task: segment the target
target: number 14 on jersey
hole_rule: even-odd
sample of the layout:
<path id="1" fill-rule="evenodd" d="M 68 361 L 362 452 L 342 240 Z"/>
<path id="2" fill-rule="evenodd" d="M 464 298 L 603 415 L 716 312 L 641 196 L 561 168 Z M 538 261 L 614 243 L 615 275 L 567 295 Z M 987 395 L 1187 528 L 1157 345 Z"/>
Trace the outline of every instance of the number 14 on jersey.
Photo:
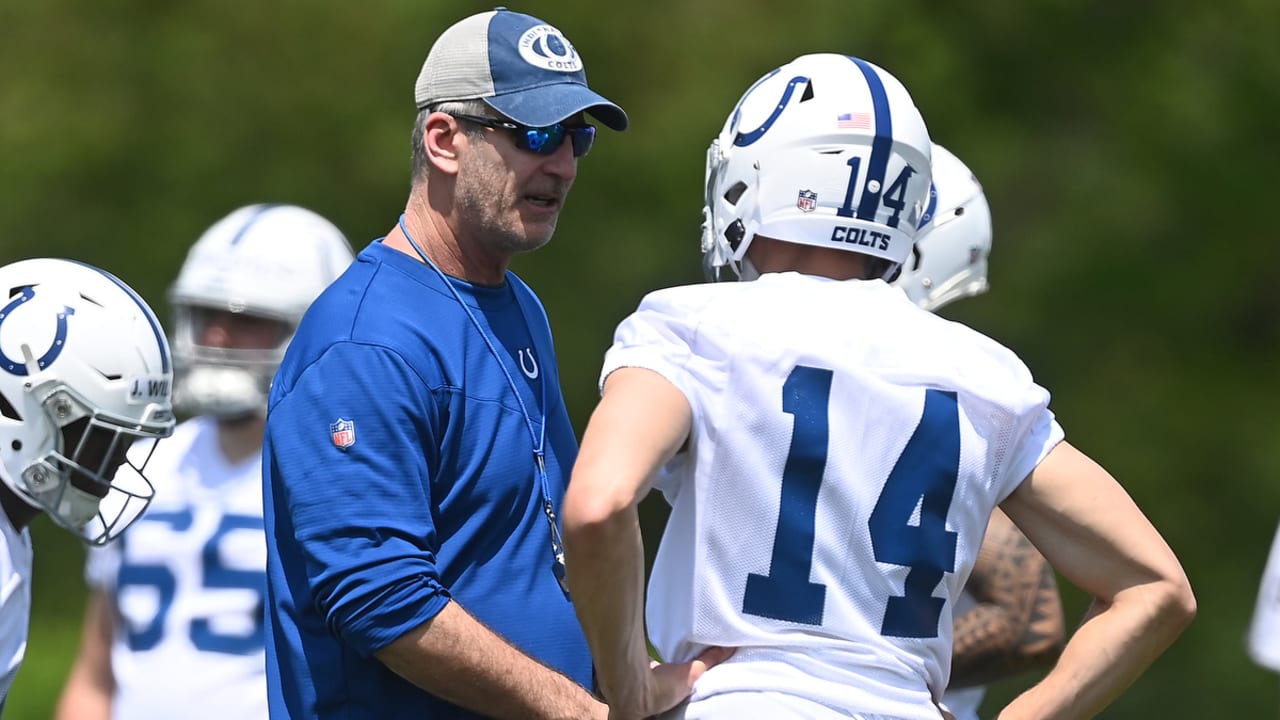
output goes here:
<path id="1" fill-rule="evenodd" d="M 867 523 L 874 555 L 877 562 L 908 567 L 902 595 L 888 597 L 880 633 L 891 637 L 936 638 L 944 599 L 931 596 L 945 572 L 954 572 L 957 534 L 945 527 L 959 471 L 960 437 L 958 404 L 955 392 L 925 389 L 923 415 L 881 489 Z M 825 584 L 811 582 L 817 505 L 829 451 L 829 404 L 833 371 L 797 365 L 783 384 L 782 409 L 794 417 L 794 428 L 781 482 L 780 508 L 768 575 L 748 574 L 742 609 L 744 613 L 802 624 L 822 625 L 827 589 Z"/>

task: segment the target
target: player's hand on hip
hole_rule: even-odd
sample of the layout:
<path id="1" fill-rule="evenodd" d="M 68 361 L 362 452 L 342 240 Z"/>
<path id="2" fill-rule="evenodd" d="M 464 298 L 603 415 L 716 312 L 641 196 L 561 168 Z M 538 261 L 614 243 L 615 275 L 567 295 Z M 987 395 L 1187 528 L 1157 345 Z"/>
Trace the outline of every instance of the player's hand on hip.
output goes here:
<path id="1" fill-rule="evenodd" d="M 712 647 L 704 651 L 696 658 L 688 662 L 680 663 L 660 663 L 654 660 L 650 666 L 650 676 L 647 688 L 644 717 L 653 717 L 674 707 L 685 700 L 691 693 L 695 682 L 709 669 L 731 657 L 735 648 Z M 629 716 L 624 716 L 611 711 L 610 716 L 611 720 L 634 720 Z"/>

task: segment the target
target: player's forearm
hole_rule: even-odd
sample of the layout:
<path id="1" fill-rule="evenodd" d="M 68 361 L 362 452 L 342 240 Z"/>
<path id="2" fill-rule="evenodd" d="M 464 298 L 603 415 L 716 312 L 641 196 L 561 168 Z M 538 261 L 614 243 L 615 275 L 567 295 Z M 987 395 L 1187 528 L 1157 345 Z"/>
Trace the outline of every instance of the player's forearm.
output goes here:
<path id="1" fill-rule="evenodd" d="M 997 606 L 984 604 L 974 607 L 957 618 L 955 622 L 952 667 L 949 687 L 956 688 L 985 684 L 1005 676 L 1011 672 L 1009 658 L 1016 643 L 1018 634 L 1013 620 L 1005 610 Z"/>
<path id="2" fill-rule="evenodd" d="M 111 716 L 111 707 L 114 684 L 108 657 L 96 657 L 91 653 L 86 653 L 86 648 L 82 647 L 81 653 L 73 664 L 67 683 L 59 699 L 55 715 L 55 720 L 108 720 Z"/>
<path id="3" fill-rule="evenodd" d="M 1055 574 L 1045 561 L 1036 553 L 1036 563 L 1027 563 L 1029 568 L 1039 568 L 1039 586 L 1032 588 L 1018 587 L 1016 603 L 983 603 L 956 618 L 954 632 L 954 646 L 950 686 L 956 688 L 982 685 L 1031 669 L 1051 666 L 1061 652 L 1065 636 L 1065 626 Z"/>
<path id="4" fill-rule="evenodd" d="M 401 637 L 374 655 L 395 672 L 427 692 L 488 717 L 513 720 L 577 720 L 583 718 L 605 719 L 607 714 L 606 708 L 585 689 L 569 678 L 529 657 L 474 618 L 455 602 L 450 602 L 435 618 Z"/>
<path id="5" fill-rule="evenodd" d="M 682 393 L 660 374 L 643 368 L 624 367 L 611 373 L 605 383 L 603 398 L 590 419 L 565 497 L 563 519 L 570 591 L 596 664 L 597 680 L 615 718 L 647 717 L 671 707 L 660 697 L 651 695 L 649 663 L 643 617 L 644 589 L 643 547 L 636 505 L 649 490 L 654 473 L 677 452 L 688 436 L 692 420 L 690 405 Z"/>
<path id="6" fill-rule="evenodd" d="M 1056 666 L 1043 680 L 1017 698 L 1000 713 L 999 720 L 1069 720 L 1093 717 L 1130 685 L 1180 634 L 1195 615 L 1195 600 L 1185 582 L 1162 580 L 1131 588 L 1117 595 L 1113 603 L 1107 606 L 1098 605 L 1068 642 Z"/>
<path id="7" fill-rule="evenodd" d="M 79 652 L 73 664 L 56 709 L 55 720 L 109 720 L 115 683 L 110 657 L 113 627 L 114 606 L 102 591 L 94 590 L 88 599 Z"/>
<path id="8" fill-rule="evenodd" d="M 643 618 L 643 548 L 637 511 L 631 506 L 616 512 L 595 516 L 582 511 L 566 514 L 565 527 L 566 552 L 571 569 L 569 580 L 574 605 L 596 662 L 597 680 L 614 717 L 643 717 L 649 713 L 646 707 L 649 660 Z"/>
<path id="9" fill-rule="evenodd" d="M 54 720 L 110 720 L 111 701 L 110 694 L 101 688 L 80 680 L 73 676 L 59 699 Z"/>

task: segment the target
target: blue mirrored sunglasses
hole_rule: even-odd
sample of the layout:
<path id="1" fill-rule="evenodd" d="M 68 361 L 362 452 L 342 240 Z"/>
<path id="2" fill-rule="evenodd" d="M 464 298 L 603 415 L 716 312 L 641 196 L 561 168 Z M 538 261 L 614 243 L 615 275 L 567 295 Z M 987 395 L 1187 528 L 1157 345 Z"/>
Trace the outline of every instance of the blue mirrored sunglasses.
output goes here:
<path id="1" fill-rule="evenodd" d="M 570 126 L 560 123 L 542 127 L 532 127 L 496 118 L 453 113 L 453 117 L 486 127 L 510 131 L 515 139 L 515 147 L 541 155 L 550 155 L 556 152 L 568 137 L 571 141 L 573 157 L 585 156 L 593 144 L 596 128 L 590 125 Z"/>

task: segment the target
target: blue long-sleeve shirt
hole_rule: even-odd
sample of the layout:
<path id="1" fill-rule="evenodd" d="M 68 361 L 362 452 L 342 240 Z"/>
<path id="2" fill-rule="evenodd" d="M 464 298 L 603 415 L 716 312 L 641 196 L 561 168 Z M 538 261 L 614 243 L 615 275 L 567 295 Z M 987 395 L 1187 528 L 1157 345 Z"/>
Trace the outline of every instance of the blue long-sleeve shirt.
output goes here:
<path id="1" fill-rule="evenodd" d="M 549 493 L 557 513 L 578 447 L 561 395 L 552 339 L 544 310 L 532 291 L 512 274 L 500 288 L 488 288 L 450 279 L 457 297 L 433 269 L 377 241 L 310 307 L 271 388 L 263 457 L 264 507 L 268 554 L 267 666 L 272 718 L 468 718 L 479 717 L 423 692 L 386 668 L 371 654 L 435 616 L 451 599 L 529 654 L 590 688 L 592 661 L 572 607 L 554 575 L 550 527 L 543 512 L 543 491 L 535 470 L 534 442 L 546 417 L 545 448 Z"/>

